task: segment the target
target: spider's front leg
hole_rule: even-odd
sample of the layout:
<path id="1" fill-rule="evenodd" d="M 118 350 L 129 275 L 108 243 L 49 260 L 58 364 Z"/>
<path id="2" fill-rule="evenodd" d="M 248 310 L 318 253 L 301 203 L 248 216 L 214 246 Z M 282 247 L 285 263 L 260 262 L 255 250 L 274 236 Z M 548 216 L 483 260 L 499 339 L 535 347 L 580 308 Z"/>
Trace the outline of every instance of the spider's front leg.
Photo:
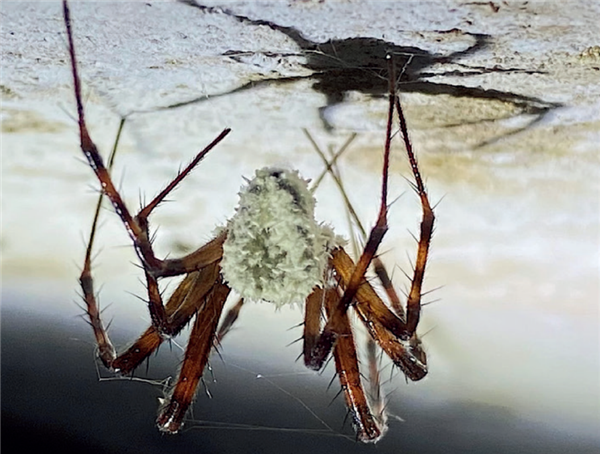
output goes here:
<path id="1" fill-rule="evenodd" d="M 364 442 L 376 442 L 386 430 L 385 421 L 379 416 L 373 415 L 361 381 L 361 375 L 348 313 L 342 305 L 343 295 L 347 292 L 355 265 L 343 248 L 337 248 L 332 253 L 330 264 L 340 287 L 323 290 L 318 286 L 306 300 L 304 332 L 304 360 L 307 367 L 318 371 L 322 368 L 330 352 L 333 352 L 337 373 L 351 415 L 358 439 Z M 356 290 L 352 305 L 371 336 L 408 378 L 416 382 L 427 374 L 426 355 L 416 334 L 408 331 L 406 323 L 389 309 L 367 281 L 363 279 Z M 321 332 L 321 318 L 323 306 L 327 314 L 325 326 Z"/>
<path id="2" fill-rule="evenodd" d="M 69 52 L 79 127 L 81 150 L 100 183 L 103 194 L 107 196 L 128 231 L 146 274 L 149 299 L 149 306 L 153 323 L 163 335 L 169 336 L 178 330 L 177 325 L 171 322 L 162 301 L 158 287 L 158 279 L 162 277 L 173 276 L 194 272 L 220 260 L 222 253 L 222 245 L 225 237 L 222 235 L 198 250 L 180 259 L 161 260 L 156 257 L 149 237 L 148 218 L 152 212 L 166 197 L 231 130 L 226 129 L 192 160 L 190 164 L 178 174 L 176 178 L 136 216 L 132 215 L 115 186 L 103 159 L 89 134 L 86 124 L 81 92 L 81 84 L 79 75 L 68 2 L 63 0 L 63 13 L 67 34 Z M 95 299 L 91 274 L 90 253 L 91 239 L 86 260 L 80 280 L 91 323 L 97 339 L 101 357 L 106 364 L 111 364 L 116 354 L 100 322 L 100 315 Z"/>
<path id="3" fill-rule="evenodd" d="M 134 217 L 124 202 L 112 179 L 96 146 L 90 137 L 86 124 L 81 91 L 81 81 L 79 76 L 70 15 L 70 11 L 67 1 L 63 0 L 63 15 L 66 28 L 71 69 L 74 85 L 74 91 L 80 135 L 80 147 L 85 157 L 100 183 L 103 192 L 108 198 L 124 224 L 133 242 L 137 252 L 148 271 L 156 278 L 185 274 L 201 268 L 194 253 L 180 259 L 160 260 L 155 255 L 148 234 L 148 226 L 147 219 L 151 213 L 166 197 L 230 131 L 229 127 L 224 129 L 213 141 L 200 152 L 196 156 L 158 196 Z"/>

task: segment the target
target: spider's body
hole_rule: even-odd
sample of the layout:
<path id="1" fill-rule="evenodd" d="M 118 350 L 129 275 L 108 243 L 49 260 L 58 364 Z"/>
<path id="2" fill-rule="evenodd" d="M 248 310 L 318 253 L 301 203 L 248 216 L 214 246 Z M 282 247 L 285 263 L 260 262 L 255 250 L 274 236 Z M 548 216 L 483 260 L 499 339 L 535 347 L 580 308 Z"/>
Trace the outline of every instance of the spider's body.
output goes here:
<path id="1" fill-rule="evenodd" d="M 225 280 L 241 297 L 253 300 L 265 300 L 279 305 L 303 302 L 317 284 L 321 284 L 330 252 L 339 242 L 330 227 L 317 223 L 314 216 L 315 199 L 308 189 L 307 181 L 303 180 L 297 172 L 272 168 L 264 168 L 256 171 L 255 177 L 241 190 L 238 209 L 226 226 L 227 238 L 223 245 L 223 258 L 221 262 L 221 270 Z"/>
<path id="2" fill-rule="evenodd" d="M 359 441 L 376 443 L 386 431 L 384 410 L 373 414 L 363 386 L 348 311 L 353 310 L 366 328 L 372 339 L 411 380 L 419 380 L 427 374 L 426 357 L 416 333 L 421 311 L 421 291 L 434 221 L 434 217 L 409 139 L 406 124 L 395 89 L 394 63 L 388 58 L 389 87 L 388 112 L 379 215 L 356 264 L 343 248 L 343 242 L 330 228 L 314 220 L 315 201 L 304 180 L 296 172 L 270 168 L 261 169 L 241 192 L 239 205 L 233 217 L 214 239 L 184 257 L 173 259 L 156 258 L 150 237 L 149 216 L 164 199 L 230 131 L 225 130 L 203 150 L 147 205 L 134 216 L 125 204 L 89 134 L 86 126 L 68 5 L 64 0 L 63 5 L 79 124 L 81 149 L 102 188 L 96 214 L 103 196 L 108 197 L 130 236 L 145 274 L 152 324 L 131 347 L 118 356 L 101 319 L 101 314 L 94 290 L 91 261 L 97 215 L 94 220 L 80 281 L 88 317 L 96 339 L 100 359 L 109 370 L 128 375 L 156 350 L 163 341 L 179 333 L 188 323 L 192 323 L 190 337 L 176 383 L 159 410 L 157 424 L 160 430 L 169 433 L 178 433 L 193 398 L 213 347 L 218 344 L 238 315 L 244 299 L 271 301 L 279 305 L 294 302 L 305 302 L 303 353 L 306 366 L 319 371 L 329 356 L 333 356 L 338 377 Z M 423 208 L 415 267 L 406 304 L 401 304 L 384 267 L 376 256 L 378 248 L 387 230 L 387 186 L 393 121 L 396 112 L 414 179 L 414 187 Z M 160 279 L 180 275 L 186 275 L 164 305 L 158 284 Z M 365 274 L 371 263 L 392 307 L 387 306 L 366 279 Z M 222 318 L 224 306 L 232 288 L 243 298 Z M 336 179 L 331 162 L 327 162 L 327 168 Z"/>

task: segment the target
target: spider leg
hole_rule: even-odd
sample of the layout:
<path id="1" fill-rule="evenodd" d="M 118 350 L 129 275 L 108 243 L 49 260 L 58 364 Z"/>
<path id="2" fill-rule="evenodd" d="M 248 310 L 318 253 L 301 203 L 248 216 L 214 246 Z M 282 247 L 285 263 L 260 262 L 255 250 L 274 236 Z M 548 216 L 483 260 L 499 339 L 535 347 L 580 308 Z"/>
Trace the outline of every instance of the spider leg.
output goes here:
<path id="1" fill-rule="evenodd" d="M 375 341 L 370 337 L 368 337 L 366 343 L 367 358 L 369 371 L 368 378 L 368 389 L 367 393 L 374 416 L 379 423 L 383 426 L 385 426 L 387 421 L 387 413 L 385 407 L 385 400 L 382 394 L 381 381 L 381 374 L 379 365 L 378 354 L 381 350 L 378 349 Z"/>
<path id="2" fill-rule="evenodd" d="M 161 335 L 172 335 L 173 329 L 162 301 L 157 280 L 161 277 L 178 275 L 196 271 L 211 263 L 219 261 L 222 256 L 222 244 L 225 238 L 224 233 L 198 250 L 180 259 L 160 260 L 155 256 L 149 236 L 148 217 L 154 208 L 187 176 L 206 154 L 228 134 L 230 130 L 226 129 L 210 144 L 196 156 L 188 166 L 176 176 L 154 200 L 133 217 L 115 186 L 109 172 L 96 146 L 90 137 L 87 129 L 81 93 L 81 85 L 78 70 L 68 3 L 63 0 L 63 13 L 67 34 L 71 68 L 74 84 L 74 90 L 77 109 L 81 148 L 90 166 L 97 176 L 103 192 L 109 199 L 127 229 L 145 271 L 148 291 L 148 302 L 153 324 L 161 330 Z M 100 356 L 105 364 L 110 364 L 115 356 L 115 351 L 108 338 L 100 320 L 100 314 L 95 300 L 91 275 L 90 254 L 92 241 L 88 247 L 88 254 L 80 280 L 92 325 L 99 348 Z"/>
<path id="3" fill-rule="evenodd" d="M 391 304 L 391 307 L 397 316 L 405 320 L 405 312 L 399 297 L 394 287 L 386 268 L 382 261 L 378 257 L 374 257 L 373 262 L 373 267 L 377 277 L 382 285 L 385 292 Z"/>
<path id="4" fill-rule="evenodd" d="M 197 272 L 188 274 L 176 289 L 169 299 L 165 307 L 168 318 L 171 336 L 177 335 L 203 305 L 204 299 L 214 287 L 219 275 L 218 265 L 214 264 Z M 166 338 L 162 330 L 152 324 L 125 352 L 117 357 L 107 367 L 124 375 L 134 370 L 151 354 L 159 347 Z"/>
<path id="5" fill-rule="evenodd" d="M 362 321 L 364 322 L 372 337 L 378 342 L 395 364 L 399 366 L 407 376 L 413 380 L 418 380 L 426 374 L 426 354 L 420 347 L 420 341 L 414 333 L 408 343 L 399 341 L 396 337 L 405 339 L 409 339 L 409 331 L 405 321 L 405 312 L 385 267 L 378 257 L 373 257 L 373 263 L 374 269 L 388 296 L 395 314 L 390 311 L 369 284 L 364 283 L 362 287 L 358 289 L 356 297 L 357 303 L 356 308 Z M 354 263 L 344 250 L 334 252 L 332 259 L 332 264 L 339 276 L 348 281 L 354 268 Z M 325 346 L 317 344 L 318 340 L 314 339 L 310 350 L 315 352 L 314 357 L 308 357 L 307 366 L 313 368 L 320 368 L 321 358 L 325 359 L 329 352 Z M 367 235 L 356 213 L 350 208 L 350 213 L 363 236 Z M 341 181 L 336 174 L 331 173 L 343 195 L 346 193 Z M 372 318 L 380 322 L 369 325 L 369 322 Z M 352 207 L 346 195 L 347 206 Z"/>
<path id="6" fill-rule="evenodd" d="M 363 241 L 366 241 L 367 233 L 346 191 L 338 168 L 336 164 L 340 157 L 346 150 L 356 136 L 356 133 L 352 134 L 337 152 L 330 152 L 330 161 L 326 156 L 307 129 L 302 129 L 311 143 L 314 149 L 323 162 L 325 168 L 313 185 L 311 190 L 315 190 L 326 174 L 330 174 L 338 188 L 343 199 L 347 214 L 351 232 L 356 226 Z M 379 423 L 381 427 L 386 427 L 387 416 L 385 406 L 385 402 L 381 390 L 381 379 L 377 354 L 377 343 L 369 336 L 366 340 L 366 346 L 369 374 L 368 385 L 369 389 L 368 393 L 370 405 L 375 418 Z M 396 315 L 404 319 L 405 313 L 385 266 L 377 255 L 372 260 L 374 270 L 386 293 Z M 312 301 L 307 301 L 307 307 L 305 321 L 305 349 L 304 356 L 310 360 L 310 353 L 314 348 L 317 341 L 317 336 L 320 329 L 319 318 L 312 317 L 312 324 L 317 323 L 316 327 L 309 328 L 311 317 L 309 308 Z M 351 242 L 353 243 L 355 255 L 359 255 L 356 239 Z M 322 306 L 319 301 L 317 316 L 320 312 Z"/>
<path id="7" fill-rule="evenodd" d="M 126 350 L 118 357 L 100 317 L 100 312 L 93 291 L 93 282 L 88 267 L 82 274 L 81 281 L 88 314 L 95 336 L 98 348 L 99 357 L 107 369 L 125 375 L 131 372 L 159 347 L 165 339 L 163 332 L 153 324 Z M 203 299 L 211 290 L 219 274 L 218 264 L 214 264 L 197 272 L 191 273 L 182 281 L 169 299 L 166 305 L 166 312 L 169 318 L 169 324 L 171 335 L 176 335 L 190 320 L 203 303 Z"/>
<path id="8" fill-rule="evenodd" d="M 340 311 L 337 302 L 339 295 L 336 290 L 332 290 L 338 298 L 326 298 L 326 311 L 330 319 L 338 319 L 333 323 L 337 328 L 339 335 L 334 347 L 333 352 L 337 374 L 339 378 L 341 387 L 344 393 L 346 404 L 351 413 L 358 440 L 362 442 L 377 442 L 384 433 L 386 429 L 385 425 L 380 425 L 371 412 L 362 383 L 355 343 L 347 311 Z"/>
<path id="9" fill-rule="evenodd" d="M 422 220 L 420 226 L 420 235 L 418 243 L 417 259 L 415 265 L 411 288 L 407 301 L 407 320 L 408 330 L 411 334 L 414 333 L 419 322 L 421 306 L 421 296 L 422 286 L 434 224 L 435 218 L 433 210 L 430 205 L 425 187 L 420 174 L 417 162 L 408 133 L 408 129 L 399 98 L 395 96 L 395 104 L 401 131 L 412 172 L 415 179 L 415 189 L 420 199 L 422 207 Z"/>
<path id="10" fill-rule="evenodd" d="M 421 292 L 435 217 L 429 201 L 408 134 L 408 130 L 399 99 L 395 94 L 395 90 L 392 86 L 390 94 L 393 95 L 393 100 L 398 116 L 405 147 L 415 182 L 415 189 L 420 199 L 422 207 L 422 217 L 416 263 L 410 291 L 407 301 L 406 322 L 395 323 L 394 319 L 399 320 L 383 303 L 365 279 L 356 291 L 356 300 L 355 309 L 372 336 L 390 357 L 396 365 L 400 367 L 408 378 L 418 381 L 427 374 L 426 357 L 416 333 L 416 329 L 420 318 L 421 302 Z M 354 267 L 351 259 L 340 247 L 332 255 L 332 265 L 349 288 L 352 284 L 358 267 Z M 386 286 L 384 275 L 382 281 Z"/>
<path id="11" fill-rule="evenodd" d="M 94 332 L 100 358 L 105 366 L 110 370 L 124 374 L 130 373 L 162 343 L 166 331 L 170 335 L 175 335 L 187 324 L 198 308 L 198 301 L 209 292 L 219 273 L 218 261 L 209 264 L 199 271 L 188 274 L 169 299 L 165 308 L 167 320 L 161 329 L 154 324 L 125 352 L 118 356 L 101 319 L 101 312 L 95 296 L 91 260 L 101 205 L 104 194 L 101 193 L 98 199 L 88 242 L 83 269 L 80 278 L 80 282 L 86 307 L 87 314 Z M 122 119 L 109 160 L 109 171 L 113 164 L 124 122 Z M 195 254 L 200 254 L 204 248 L 200 248 Z M 211 248 L 211 243 L 204 247 Z"/>
<path id="12" fill-rule="evenodd" d="M 421 343 L 415 333 L 419 321 L 421 304 L 421 290 L 433 228 L 434 218 L 408 135 L 407 127 L 395 89 L 395 79 L 393 73 L 393 63 L 390 61 L 390 84 L 388 118 L 385 147 L 380 210 L 376 224 L 371 231 L 362 255 L 356 265 L 341 247 L 332 252 L 331 264 L 336 271 L 344 289 L 344 294 L 338 303 L 340 311 L 345 311 L 353 301 L 358 314 L 372 336 L 393 361 L 412 380 L 419 380 L 427 374 L 425 354 L 421 347 Z M 404 140 L 407 154 L 416 183 L 415 187 L 421 200 L 423 215 L 415 271 L 407 304 L 406 322 L 389 310 L 364 277 L 367 270 L 387 229 L 387 184 L 391 138 L 391 127 L 395 107 L 398 112 L 400 127 Z M 315 364 L 320 364 L 331 350 L 338 335 L 331 318 L 325 326 L 315 348 L 318 356 L 313 359 Z M 386 287 L 385 275 L 380 272 L 380 277 Z"/>
<path id="13" fill-rule="evenodd" d="M 393 116 L 396 96 L 395 87 L 395 79 L 393 75 L 393 63 L 390 56 L 389 63 L 390 80 L 388 101 L 388 116 L 383 164 L 380 208 L 376 224 L 371 230 L 364 249 L 345 287 L 344 293 L 338 303 L 340 312 L 345 312 L 353 300 L 364 278 L 366 272 L 388 228 L 387 219 L 387 198 L 390 150 L 391 144 Z M 333 319 L 330 318 L 324 328 L 319 340 L 319 354 L 315 359 L 317 364 L 321 364 L 332 349 L 338 335 L 331 323 Z"/>
<path id="14" fill-rule="evenodd" d="M 94 332 L 98 348 L 99 356 L 106 368 L 125 375 L 131 372 L 143 362 L 151 353 L 157 349 L 164 339 L 164 328 L 160 333 L 156 325 L 150 326 L 142 336 L 125 352 L 118 356 L 111 342 L 106 329 L 102 322 L 99 307 L 95 297 L 93 277 L 91 271 L 91 260 L 102 200 L 105 194 L 101 193 L 98 198 L 86 251 L 84 265 L 80 278 L 87 314 Z M 170 297 L 165 308 L 168 319 L 169 334 L 175 335 L 187 324 L 198 308 L 198 302 L 209 292 L 217 278 L 219 272 L 218 263 L 212 263 L 199 271 L 188 274 Z M 115 158 L 121 133 L 126 119 L 121 120 L 117 134 L 109 160 L 108 170 L 112 168 Z"/>
<path id="15" fill-rule="evenodd" d="M 202 375 L 215 340 L 216 329 L 226 300 L 230 292 L 229 287 L 223 283 L 220 274 L 216 283 L 208 295 L 204 296 L 202 307 L 198 310 L 177 382 L 169 396 L 159 410 L 157 424 L 161 431 L 176 434 L 181 427 L 183 419 L 195 395 L 197 387 Z"/>
<path id="16" fill-rule="evenodd" d="M 193 260 L 198 257 L 193 253 L 181 259 L 160 260 L 155 256 L 148 233 L 147 217 L 156 206 L 183 180 L 206 154 L 211 150 L 229 133 L 231 129 L 226 129 L 191 161 L 189 166 L 181 172 L 177 176 L 158 196 L 135 217 L 130 212 L 113 182 L 111 177 L 97 148 L 91 138 L 87 129 L 81 93 L 81 83 L 79 77 L 70 16 L 70 12 L 67 1 L 63 0 L 63 13 L 67 34 L 69 53 L 74 86 L 74 91 L 77 109 L 81 148 L 84 155 L 99 181 L 103 192 L 110 200 L 116 212 L 120 217 L 134 244 L 137 253 L 142 261 L 147 272 L 156 277 L 172 276 L 182 274 L 196 270 L 201 267 Z"/>
<path id="17" fill-rule="evenodd" d="M 348 196 L 342 180 L 339 175 L 336 163 L 339 158 L 346 150 L 356 136 L 356 133 L 352 134 L 344 144 L 333 156 L 329 161 L 307 129 L 302 129 L 305 134 L 322 160 L 326 168 L 312 186 L 314 191 L 326 173 L 329 173 L 338 187 L 346 208 L 364 241 L 366 241 L 367 235 L 366 231 Z M 398 295 L 394 288 L 388 273 L 383 263 L 380 258 L 374 255 L 372 262 L 375 272 L 389 298 L 392 308 L 399 317 L 404 318 L 405 313 Z"/>
<path id="18" fill-rule="evenodd" d="M 344 328 L 341 318 L 328 316 L 325 328 L 329 328 L 329 330 L 321 329 L 321 320 L 323 308 L 328 308 L 340 300 L 336 290 L 332 289 L 325 290 L 317 286 L 307 298 L 305 304 L 305 314 L 303 340 L 303 353 L 305 366 L 313 370 L 318 371 L 322 369 L 334 346 L 337 339 Z"/>
<path id="19" fill-rule="evenodd" d="M 357 289 L 353 306 L 372 337 L 393 361 L 405 374 L 409 378 L 414 381 L 421 379 L 426 375 L 427 371 L 425 354 L 421 347 L 420 341 L 414 333 L 409 331 L 408 325 L 387 307 L 367 280 L 363 280 Z M 351 258 L 341 247 L 333 251 L 331 262 L 343 288 L 349 283 L 355 266 Z"/>
<path id="20" fill-rule="evenodd" d="M 101 312 L 97 303 L 94 291 L 93 281 L 91 273 L 91 268 L 89 259 L 87 259 L 79 279 L 83 293 L 83 297 L 87 310 L 87 314 L 95 336 L 99 356 L 106 367 L 112 368 L 112 364 L 116 356 L 116 351 L 101 320 Z"/>
<path id="21" fill-rule="evenodd" d="M 305 365 L 314 370 L 320 370 L 323 365 L 323 361 L 319 362 L 316 360 L 321 356 L 316 349 L 320 333 L 322 312 L 324 300 L 326 293 L 321 287 L 316 287 L 314 291 L 307 297 L 305 304 L 304 331 L 303 334 L 303 354 Z"/>
<path id="22" fill-rule="evenodd" d="M 158 284 L 158 278 L 151 273 L 145 266 L 144 269 L 147 283 L 148 297 L 148 305 L 153 325 L 157 328 L 161 335 L 167 337 L 173 336 L 180 328 L 176 320 L 172 320 L 168 310 L 163 304 L 162 298 Z M 187 256 L 188 257 L 192 256 L 194 263 L 194 268 L 201 270 L 208 268 L 218 268 L 222 254 L 222 245 L 226 235 L 222 234 Z M 190 271 L 190 274 L 194 275 L 198 271 Z M 208 281 L 211 283 L 215 282 L 215 278 Z M 186 280 L 184 279 L 183 284 Z"/>
<path id="23" fill-rule="evenodd" d="M 341 297 L 336 288 L 323 289 L 318 286 L 305 301 L 304 343 L 303 352 L 305 364 L 311 369 L 320 370 L 325 362 L 320 360 L 321 356 L 328 357 L 329 351 L 324 353 L 320 350 L 323 346 L 320 333 L 322 310 L 325 305 L 328 321 L 335 330 L 337 337 L 333 350 L 333 355 L 337 373 L 347 406 L 352 416 L 353 424 L 359 440 L 363 442 L 376 442 L 383 434 L 385 427 L 379 425 L 377 420 L 372 415 L 364 389 L 362 385 L 354 339 L 347 311 L 340 311 L 338 302 Z"/>
<path id="24" fill-rule="evenodd" d="M 223 338 L 227 335 L 238 318 L 242 307 L 244 303 L 244 299 L 240 298 L 236 304 L 226 313 L 219 327 L 215 340 L 215 347 L 221 344 Z"/>
<path id="25" fill-rule="evenodd" d="M 101 312 L 96 301 L 91 271 L 92 251 L 102 204 L 104 194 L 100 193 L 97 201 L 85 256 L 84 265 L 79 281 L 83 292 L 84 301 L 86 304 L 86 311 L 95 335 L 99 355 L 105 365 L 110 364 L 117 354 L 109 338 L 105 328 L 101 320 Z M 122 118 L 108 162 L 108 170 L 112 169 L 114 162 L 121 134 L 126 120 Z"/>

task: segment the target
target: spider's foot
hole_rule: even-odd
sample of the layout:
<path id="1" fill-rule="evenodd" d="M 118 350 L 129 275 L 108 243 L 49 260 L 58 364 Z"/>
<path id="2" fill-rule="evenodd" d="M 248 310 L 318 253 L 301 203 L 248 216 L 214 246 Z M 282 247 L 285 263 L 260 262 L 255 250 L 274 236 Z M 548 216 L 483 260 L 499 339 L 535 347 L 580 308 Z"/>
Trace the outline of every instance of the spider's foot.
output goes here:
<path id="1" fill-rule="evenodd" d="M 182 421 L 188 408 L 184 408 L 178 401 L 168 400 L 164 400 L 165 405 L 160 408 L 156 422 L 158 427 L 161 432 L 171 434 L 175 434 L 180 430 L 183 425 Z"/>

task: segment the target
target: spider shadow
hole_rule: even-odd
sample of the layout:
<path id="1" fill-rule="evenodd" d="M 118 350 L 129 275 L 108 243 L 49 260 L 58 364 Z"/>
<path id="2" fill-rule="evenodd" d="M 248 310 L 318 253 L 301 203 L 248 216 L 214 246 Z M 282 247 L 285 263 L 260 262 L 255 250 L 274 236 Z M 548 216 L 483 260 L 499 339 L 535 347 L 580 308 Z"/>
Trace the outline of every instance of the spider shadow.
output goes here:
<path id="1" fill-rule="evenodd" d="M 370 37 L 358 37 L 331 40 L 321 43 L 311 41 L 304 37 L 301 31 L 291 26 L 283 26 L 267 20 L 254 19 L 237 14 L 226 8 L 204 6 L 193 0 L 179 0 L 180 2 L 201 10 L 206 14 L 223 14 L 241 23 L 251 26 L 265 26 L 292 39 L 300 49 L 300 54 L 287 54 L 264 52 L 263 57 L 279 59 L 301 55 L 305 60 L 303 66 L 312 72 L 307 75 L 284 77 L 271 77 L 249 82 L 227 92 L 202 96 L 163 107 L 158 110 L 177 108 L 206 101 L 211 98 L 226 96 L 264 86 L 285 85 L 302 80 L 311 80 L 313 90 L 325 96 L 325 104 L 319 108 L 319 116 L 325 130 L 332 132 L 335 128 L 327 119 L 327 110 L 345 101 L 349 92 L 359 92 L 377 98 L 385 96 L 388 91 L 388 69 L 386 55 L 393 54 L 396 74 L 400 75 L 398 92 L 417 93 L 436 96 L 447 95 L 457 98 L 479 99 L 505 102 L 513 107 L 510 113 L 500 118 L 476 120 L 470 123 L 493 121 L 523 115 L 531 115 L 531 120 L 524 125 L 481 144 L 485 145 L 526 130 L 541 120 L 552 110 L 562 105 L 507 91 L 429 81 L 432 76 L 466 77 L 498 72 L 509 73 L 542 74 L 541 71 L 513 68 L 469 66 L 459 63 L 459 59 L 485 49 L 491 42 L 491 36 L 484 34 L 475 34 L 456 29 L 435 32 L 441 36 L 449 34 L 469 37 L 473 42 L 468 48 L 445 55 L 433 53 L 418 47 L 396 45 L 392 42 Z M 245 58 L 258 53 L 236 50 L 230 50 L 222 54 L 238 62 L 246 63 Z M 440 72 L 439 68 L 449 64 L 461 68 Z M 465 123 L 445 125 L 451 127 Z"/>

